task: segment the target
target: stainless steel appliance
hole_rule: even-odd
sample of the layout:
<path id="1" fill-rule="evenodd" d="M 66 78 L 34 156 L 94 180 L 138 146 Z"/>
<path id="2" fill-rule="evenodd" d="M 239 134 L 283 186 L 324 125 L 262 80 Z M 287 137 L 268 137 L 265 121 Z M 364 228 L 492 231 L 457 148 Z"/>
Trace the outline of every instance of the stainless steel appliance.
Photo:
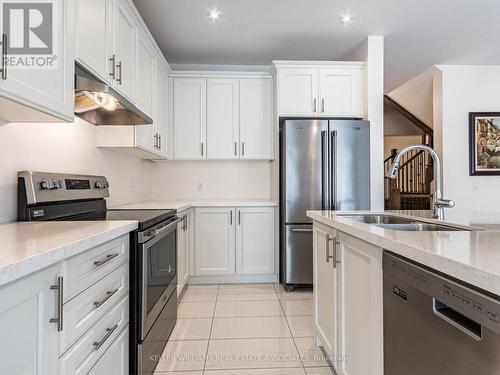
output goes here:
<path id="1" fill-rule="evenodd" d="M 80 117 L 91 123 L 98 125 L 135 125 L 152 124 L 152 119 L 140 110 L 133 104 L 110 86 L 102 81 L 77 63 L 75 69 L 75 96 L 74 100 L 75 108 L 75 115 Z M 113 60 L 113 78 L 117 77 L 118 84 L 121 84 L 121 71 L 120 66 L 116 67 Z"/>
<path id="2" fill-rule="evenodd" d="M 500 375 L 500 297 L 492 295 L 461 283 L 448 277 L 388 253 L 384 253 L 383 263 L 384 271 L 384 375 L 440 375 L 444 374 L 463 375 L 477 374 L 486 375 Z"/>
<path id="3" fill-rule="evenodd" d="M 292 289 L 295 285 L 312 284 L 312 221 L 306 217 L 306 210 L 361 210 L 370 208 L 370 163 L 369 159 L 370 139 L 369 122 L 360 120 L 296 119 L 294 120 L 282 120 L 280 124 L 280 187 L 281 281 L 286 289 Z"/>
<path id="4" fill-rule="evenodd" d="M 176 210 L 107 210 L 105 198 L 109 196 L 107 179 L 102 176 L 94 176 L 23 171 L 18 173 L 18 221 L 65 220 L 138 220 L 138 229 L 130 234 L 130 290 L 129 294 L 130 308 L 129 346 L 130 374 L 152 374 L 160 358 L 176 322 L 177 315 L 176 272 L 177 246 L 177 224 L 180 220 L 176 215 Z"/>

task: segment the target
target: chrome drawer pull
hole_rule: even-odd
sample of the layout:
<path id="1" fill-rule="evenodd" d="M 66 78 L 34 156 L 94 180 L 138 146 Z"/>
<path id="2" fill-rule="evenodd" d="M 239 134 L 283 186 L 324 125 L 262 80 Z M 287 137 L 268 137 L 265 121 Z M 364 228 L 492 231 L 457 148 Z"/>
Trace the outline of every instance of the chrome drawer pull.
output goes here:
<path id="1" fill-rule="evenodd" d="M 117 293 L 119 289 L 117 288 L 112 291 L 108 291 L 107 290 L 106 295 L 103 299 L 99 301 L 95 301 L 94 304 L 95 308 L 99 308 L 101 306 L 115 294 Z"/>
<path id="2" fill-rule="evenodd" d="M 57 318 L 52 318 L 50 319 L 50 323 L 56 323 L 57 325 L 57 331 L 60 332 L 63 330 L 63 305 L 64 301 L 63 294 L 63 278 L 64 277 L 60 276 L 57 279 L 57 284 L 55 285 L 51 285 L 50 288 L 52 290 L 56 290 L 57 292 L 57 311 L 58 313 Z"/>
<path id="3" fill-rule="evenodd" d="M 119 253 L 116 253 L 112 254 L 108 254 L 105 259 L 97 261 L 94 262 L 94 265 L 98 267 L 105 264 L 106 263 L 113 259 L 119 255 Z"/>
<path id="4" fill-rule="evenodd" d="M 115 324 L 112 328 L 108 328 L 106 329 L 107 333 L 106 334 L 99 342 L 95 342 L 93 343 L 94 347 L 95 350 L 99 350 L 106 341 L 118 327 L 118 324 Z"/>

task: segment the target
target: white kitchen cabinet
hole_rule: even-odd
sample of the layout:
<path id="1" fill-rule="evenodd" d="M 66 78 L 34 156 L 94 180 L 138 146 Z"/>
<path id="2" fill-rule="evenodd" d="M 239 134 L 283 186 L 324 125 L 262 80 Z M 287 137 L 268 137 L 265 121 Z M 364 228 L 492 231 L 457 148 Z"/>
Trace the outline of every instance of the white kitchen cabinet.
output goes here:
<path id="1" fill-rule="evenodd" d="M 140 30 L 137 34 L 137 50 L 135 67 L 136 89 L 136 97 L 135 106 L 150 117 L 153 117 L 154 103 L 156 84 L 156 52 L 153 45 L 144 31 Z"/>
<path id="2" fill-rule="evenodd" d="M 274 262 L 275 258 L 274 245 L 275 247 L 275 219 L 273 207 L 237 207 L 236 246 L 236 270 L 237 274 L 272 274 L 275 270 Z"/>
<path id="3" fill-rule="evenodd" d="M 26 68 L 6 66 L 4 76 L 0 78 L 0 120 L 8 122 L 73 122 L 74 114 L 74 34 L 74 2 L 59 0 L 54 2 L 54 19 L 58 21 L 54 23 L 55 29 L 53 35 L 53 50 L 47 56 L 46 62 L 52 56 L 57 57 L 41 67 L 32 67 Z M 6 36 L 11 48 L 14 39 L 23 39 L 19 35 L 7 33 Z M 14 60 L 25 55 L 16 55 Z M 17 30 L 11 30 L 14 34 Z M 8 54 L 5 59 L 9 58 Z"/>
<path id="4" fill-rule="evenodd" d="M 319 106 L 320 115 L 330 117 L 340 116 L 349 117 L 362 117 L 364 109 L 363 106 L 363 70 L 359 68 L 339 67 L 335 68 L 327 68 L 319 70 L 319 92 L 318 96 L 320 101 Z"/>
<path id="5" fill-rule="evenodd" d="M 115 60 L 113 59 L 112 44 L 112 40 L 113 0 L 75 0 L 75 33 L 76 31 L 75 55 L 77 62 L 109 84 L 114 84 L 112 76 L 112 73 L 115 68 Z"/>
<path id="6" fill-rule="evenodd" d="M 240 79 L 239 102 L 239 108 L 240 116 L 239 123 L 240 145 L 239 154 L 241 159 L 273 159 L 273 119 L 274 115 L 273 106 L 273 82 L 271 78 L 247 78 L 245 79 Z"/>
<path id="7" fill-rule="evenodd" d="M 207 78 L 207 159 L 239 159 L 239 142 L 240 138 L 239 129 L 239 80 L 234 78 Z"/>
<path id="8" fill-rule="evenodd" d="M 318 78 L 317 69 L 313 68 L 283 68 L 278 70 L 278 109 L 280 115 L 297 116 L 314 116 L 318 114 L 318 105 L 317 101 L 318 85 Z"/>
<path id="9" fill-rule="evenodd" d="M 191 208 L 180 213 L 179 216 L 182 220 L 177 227 L 177 297 L 181 294 L 190 277 L 190 263 L 191 227 L 192 229 L 191 220 L 192 220 L 191 213 Z"/>
<path id="10" fill-rule="evenodd" d="M 187 78 L 174 78 L 173 87 L 173 135 L 174 159 L 179 160 L 201 160 L 206 159 L 206 78 Z"/>
<path id="11" fill-rule="evenodd" d="M 338 275 L 337 279 L 337 310 L 339 326 L 337 339 L 339 349 L 338 354 L 348 360 L 336 362 L 337 374 L 348 375 L 383 375 L 383 290 L 382 249 L 367 243 L 345 233 L 339 232 L 337 238 Z"/>
<path id="12" fill-rule="evenodd" d="M 168 91 L 169 87 L 168 68 L 160 61 L 157 62 L 156 85 L 156 105 L 153 128 L 153 144 L 156 151 L 161 158 L 167 158 L 168 154 L 168 138 L 167 128 L 168 120 L 168 98 L 169 94 Z"/>
<path id="13" fill-rule="evenodd" d="M 135 83 L 136 79 L 135 74 L 135 58 L 137 51 L 137 24 L 131 7 L 127 0 L 113 0 L 114 9 L 113 12 L 113 47 L 116 60 L 116 72 L 115 89 L 132 102 L 135 102 Z"/>
<path id="14" fill-rule="evenodd" d="M 4 286 L 0 290 L 0 329 L 3 339 L 0 345 L 0 366 L 2 374 L 36 374 L 43 375 L 59 373 L 58 366 L 58 344 L 59 334 L 56 323 L 51 323 L 50 320 L 58 317 L 57 290 L 51 289 L 51 285 L 57 285 L 59 273 L 59 266 L 55 265 Z"/>
<path id="15" fill-rule="evenodd" d="M 338 315 L 336 310 L 338 297 L 337 286 L 337 281 L 338 273 L 332 258 L 333 246 L 337 232 L 331 228 L 320 225 L 314 224 L 313 237 L 313 278 L 314 326 L 316 338 L 318 342 L 324 349 L 328 356 L 335 358 L 338 352 Z"/>
<path id="16" fill-rule="evenodd" d="M 280 62 L 273 63 L 276 70 L 277 90 L 277 106 L 278 116 L 285 117 L 289 116 L 306 117 L 341 117 L 364 118 L 364 62 Z"/>
<path id="17" fill-rule="evenodd" d="M 128 325 L 120 334 L 111 345 L 103 356 L 99 360 L 89 373 L 93 375 L 129 375 L 129 330 Z"/>
<path id="18" fill-rule="evenodd" d="M 235 275 L 235 209 L 232 207 L 211 207 L 209 208 L 195 208 L 195 225 L 194 275 Z"/>

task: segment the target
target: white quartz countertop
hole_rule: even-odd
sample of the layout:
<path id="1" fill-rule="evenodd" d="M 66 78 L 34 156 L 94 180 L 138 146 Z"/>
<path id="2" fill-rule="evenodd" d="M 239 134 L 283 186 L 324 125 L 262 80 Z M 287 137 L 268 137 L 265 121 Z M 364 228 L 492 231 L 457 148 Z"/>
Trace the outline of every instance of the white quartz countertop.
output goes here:
<path id="1" fill-rule="evenodd" d="M 397 254 L 494 294 L 500 296 L 500 215 L 493 213 L 473 212 L 450 209 L 445 211 L 445 221 L 439 221 L 431 219 L 430 211 L 390 211 L 384 213 L 396 216 L 414 218 L 435 223 L 477 228 L 483 230 L 469 231 L 434 231 L 422 232 L 400 231 L 381 228 L 368 224 L 354 221 L 342 216 L 348 214 L 378 214 L 374 212 L 307 211 L 307 216 L 315 221 L 334 228 Z"/>
<path id="2" fill-rule="evenodd" d="M 122 205 L 111 207 L 111 209 L 174 209 L 179 212 L 192 207 L 262 207 L 277 206 L 278 202 L 267 200 L 150 200 L 152 201 L 147 201 Z"/>
<path id="3" fill-rule="evenodd" d="M 62 260 L 78 254 L 136 229 L 137 221 L 52 221 L 50 222 L 28 222 L 8 223 L 0 225 L 0 286 L 57 263 Z"/>

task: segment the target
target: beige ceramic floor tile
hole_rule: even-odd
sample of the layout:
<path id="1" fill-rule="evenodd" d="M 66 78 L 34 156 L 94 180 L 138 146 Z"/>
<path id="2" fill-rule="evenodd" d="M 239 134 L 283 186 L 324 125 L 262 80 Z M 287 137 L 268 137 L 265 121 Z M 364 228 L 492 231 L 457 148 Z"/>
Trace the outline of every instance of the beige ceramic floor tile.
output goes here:
<path id="1" fill-rule="evenodd" d="M 219 289 L 219 285 L 217 284 L 189 284 L 185 286 L 186 290 L 203 289 Z"/>
<path id="2" fill-rule="evenodd" d="M 218 289 L 189 289 L 185 291 L 180 302 L 190 302 L 211 301 L 216 301 L 217 297 Z"/>
<path id="3" fill-rule="evenodd" d="M 287 318 L 293 337 L 311 337 L 314 335 L 313 324 L 313 316 L 288 316 Z"/>
<path id="4" fill-rule="evenodd" d="M 215 318 L 213 324 L 211 335 L 210 339 L 264 338 L 291 337 L 291 333 L 284 317 L 241 317 L 239 318 Z"/>
<path id="5" fill-rule="evenodd" d="M 187 371 L 183 372 L 159 371 L 155 371 L 154 375 L 203 375 L 203 371 Z"/>
<path id="6" fill-rule="evenodd" d="M 305 369 L 307 375 L 335 375 L 335 374 L 331 368 L 327 367 L 310 367 Z"/>
<path id="7" fill-rule="evenodd" d="M 231 289 L 238 288 L 242 289 L 249 288 L 272 289 L 274 288 L 274 285 L 270 283 L 248 283 L 244 284 L 220 284 L 220 289 Z"/>
<path id="8" fill-rule="evenodd" d="M 301 357 L 304 367 L 327 367 L 328 365 L 326 358 L 320 349 L 315 345 L 312 337 L 308 338 L 296 338 L 294 339 Z"/>
<path id="9" fill-rule="evenodd" d="M 283 308 L 284 312 L 286 316 L 313 316 L 313 300 L 281 300 L 281 304 Z"/>
<path id="10" fill-rule="evenodd" d="M 212 320 L 211 318 L 199 318 L 197 319 L 177 319 L 176 325 L 169 339 L 170 340 L 208 340 L 210 335 Z"/>
<path id="11" fill-rule="evenodd" d="M 265 287 L 261 286 L 244 286 L 246 287 L 220 288 L 218 296 L 218 301 L 241 301 L 245 300 L 249 301 L 256 300 L 254 301 L 263 300 L 277 300 L 277 296 L 274 288 Z"/>
<path id="12" fill-rule="evenodd" d="M 300 288 L 295 290 L 291 292 L 287 292 L 283 287 L 282 285 L 278 285 L 280 286 L 275 286 L 277 291 L 278 297 L 281 300 L 312 300 L 313 297 L 312 288 Z"/>
<path id="13" fill-rule="evenodd" d="M 299 367 L 300 368 L 287 368 L 265 369 L 249 369 L 227 370 L 212 370 L 203 372 L 206 375 L 304 375 L 305 373 L 303 368 Z M 178 375 L 184 375 L 183 373 Z"/>
<path id="14" fill-rule="evenodd" d="M 206 351 L 208 343 L 208 340 L 202 340 L 198 341 L 169 341 L 166 346 L 160 360 L 157 365 L 156 372 L 167 371 L 184 371 L 203 370 Z"/>
<path id="15" fill-rule="evenodd" d="M 205 370 L 222 369 L 255 368 L 298 367 L 301 363 L 293 340 L 289 338 L 275 338 L 273 339 L 257 339 L 235 340 L 210 340 L 208 355 Z"/>
<path id="16" fill-rule="evenodd" d="M 217 301 L 215 315 L 217 317 L 234 317 L 257 316 L 280 316 L 284 315 L 278 300 L 272 300 L 270 301 Z"/>
<path id="17" fill-rule="evenodd" d="M 183 302 L 178 304 L 178 308 L 177 315 L 179 319 L 194 318 L 212 318 L 214 313 L 215 307 L 215 302 Z"/>

